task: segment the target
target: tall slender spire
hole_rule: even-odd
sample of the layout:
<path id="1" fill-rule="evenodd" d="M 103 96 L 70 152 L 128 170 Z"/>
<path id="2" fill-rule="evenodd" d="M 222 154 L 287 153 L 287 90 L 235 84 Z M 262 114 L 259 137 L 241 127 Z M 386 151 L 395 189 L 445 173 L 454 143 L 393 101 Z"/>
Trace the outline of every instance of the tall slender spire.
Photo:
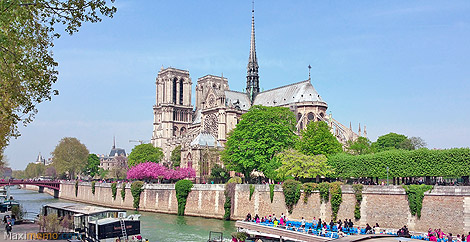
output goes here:
<path id="1" fill-rule="evenodd" d="M 246 91 L 249 95 L 252 102 L 254 98 L 259 91 L 259 86 L 258 65 L 256 53 L 255 38 L 255 34 L 254 11 L 254 0 L 252 3 L 252 22 L 251 39 L 250 46 L 249 61 L 247 67 L 247 84 Z"/>
<path id="2" fill-rule="evenodd" d="M 116 147 L 115 136 L 113 136 L 113 145 L 112 149 L 115 149 Z"/>

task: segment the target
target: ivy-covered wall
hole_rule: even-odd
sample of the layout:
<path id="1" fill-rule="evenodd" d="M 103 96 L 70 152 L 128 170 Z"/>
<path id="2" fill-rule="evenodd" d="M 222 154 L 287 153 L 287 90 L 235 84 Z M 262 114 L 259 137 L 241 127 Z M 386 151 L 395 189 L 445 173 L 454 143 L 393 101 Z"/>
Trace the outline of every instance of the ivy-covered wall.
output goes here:
<path id="1" fill-rule="evenodd" d="M 442 228 L 455 234 L 469 233 L 470 229 L 470 224 L 465 224 L 464 217 L 470 217 L 470 187 L 444 187 L 436 186 L 430 191 L 424 192 L 420 218 L 411 215 L 409 202 L 403 186 L 364 186 L 362 190 L 362 198 L 360 206 L 360 220 L 354 220 L 354 214 L 357 200 L 351 185 L 342 185 L 341 190 L 341 203 L 336 217 L 342 220 L 351 218 L 358 225 L 372 224 L 379 223 L 381 227 L 394 228 L 399 228 L 406 224 L 413 230 L 426 231 L 430 227 Z M 236 184 L 231 219 L 244 219 L 247 213 L 263 215 L 276 214 L 277 218 L 283 213 L 291 219 L 299 220 L 303 217 L 310 221 L 314 216 L 328 222 L 332 214 L 331 204 L 332 194 L 327 202 L 320 202 L 320 195 L 318 189 L 312 190 L 306 203 L 304 199 L 305 193 L 301 192 L 300 198 L 293 207 L 292 214 L 288 214 L 282 186 L 277 184 L 273 188 L 273 200 L 271 204 L 271 190 L 269 185 L 255 185 L 250 201 L 250 184 Z M 225 184 L 195 184 L 188 196 L 184 215 L 219 218 L 224 218 Z M 91 183 L 80 183 L 78 189 L 78 196 L 75 198 L 75 182 L 61 184 L 60 197 L 69 200 L 91 203 L 104 206 L 133 209 L 133 198 L 130 187 L 130 183 L 127 184 L 126 198 L 123 202 L 120 194 L 113 200 L 111 184 L 95 183 L 95 196 L 92 196 Z M 150 185 L 146 184 L 141 194 L 139 210 L 176 214 L 178 206 L 174 184 L 160 184 Z M 121 190 L 121 184 L 118 184 L 118 194 Z"/>

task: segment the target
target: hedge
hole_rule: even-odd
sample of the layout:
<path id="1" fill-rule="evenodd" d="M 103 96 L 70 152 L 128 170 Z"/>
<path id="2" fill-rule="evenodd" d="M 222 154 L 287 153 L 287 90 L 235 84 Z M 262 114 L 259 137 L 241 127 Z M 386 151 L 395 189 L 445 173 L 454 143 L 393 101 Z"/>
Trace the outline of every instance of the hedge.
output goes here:
<path id="1" fill-rule="evenodd" d="M 175 185 L 176 194 L 178 205 L 178 209 L 177 213 L 179 216 L 183 216 L 184 214 L 187 198 L 193 186 L 193 183 L 189 180 L 179 180 Z"/>
<path id="2" fill-rule="evenodd" d="M 423 177 L 428 176 L 453 177 L 470 176 L 470 166 L 468 165 L 470 160 L 470 148 L 453 148 L 455 149 L 439 150 L 420 149 L 411 151 L 405 150 L 392 150 L 371 154 L 354 156 L 342 153 L 328 157 L 328 164 L 334 168 L 335 172 L 332 176 L 340 178 L 361 177 L 370 177 L 387 178 L 387 167 L 389 167 L 389 177 Z"/>

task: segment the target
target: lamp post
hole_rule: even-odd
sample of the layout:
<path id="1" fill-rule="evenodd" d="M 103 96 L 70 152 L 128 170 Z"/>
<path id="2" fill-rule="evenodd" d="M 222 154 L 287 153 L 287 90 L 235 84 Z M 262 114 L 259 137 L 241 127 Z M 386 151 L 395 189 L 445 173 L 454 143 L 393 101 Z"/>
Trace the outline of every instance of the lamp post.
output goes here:
<path id="1" fill-rule="evenodd" d="M 389 167 L 387 166 L 386 170 L 387 168 L 387 187 L 389 184 Z"/>

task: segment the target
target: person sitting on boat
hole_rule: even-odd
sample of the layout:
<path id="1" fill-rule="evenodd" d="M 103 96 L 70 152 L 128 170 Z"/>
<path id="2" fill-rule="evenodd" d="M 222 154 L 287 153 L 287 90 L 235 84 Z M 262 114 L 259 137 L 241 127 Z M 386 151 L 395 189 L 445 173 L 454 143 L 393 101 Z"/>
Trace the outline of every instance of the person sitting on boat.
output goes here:
<path id="1" fill-rule="evenodd" d="M 280 222 L 275 218 L 273 222 L 275 228 L 276 227 L 278 226 L 278 222 Z"/>

